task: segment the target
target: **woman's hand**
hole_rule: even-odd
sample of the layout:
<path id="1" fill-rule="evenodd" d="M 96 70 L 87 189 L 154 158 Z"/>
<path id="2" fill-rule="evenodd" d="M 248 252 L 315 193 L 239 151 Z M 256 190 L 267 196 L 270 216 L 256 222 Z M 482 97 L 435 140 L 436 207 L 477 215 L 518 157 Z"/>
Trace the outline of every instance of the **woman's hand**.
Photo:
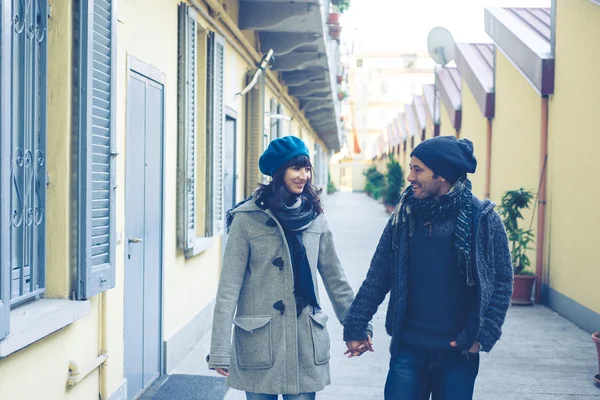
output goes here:
<path id="1" fill-rule="evenodd" d="M 369 351 L 374 352 L 372 345 L 372 340 L 370 335 L 367 335 L 369 339 L 357 341 L 347 341 L 346 343 L 348 350 L 343 354 L 348 356 L 348 358 L 356 357 L 361 356 L 364 352 Z"/>
<path id="2" fill-rule="evenodd" d="M 216 372 L 223 376 L 227 377 L 229 376 L 228 369 L 224 368 L 216 368 Z"/>

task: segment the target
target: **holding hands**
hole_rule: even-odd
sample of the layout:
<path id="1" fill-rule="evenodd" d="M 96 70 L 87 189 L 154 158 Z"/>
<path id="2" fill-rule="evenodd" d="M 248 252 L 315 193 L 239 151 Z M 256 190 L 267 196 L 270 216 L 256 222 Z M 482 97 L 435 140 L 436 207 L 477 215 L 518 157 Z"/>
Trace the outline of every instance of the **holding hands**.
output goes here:
<path id="1" fill-rule="evenodd" d="M 347 341 L 346 343 L 347 349 L 344 355 L 348 355 L 348 358 L 356 357 L 360 356 L 367 351 L 374 352 L 374 351 L 371 335 L 367 334 L 368 338 L 364 340 L 354 341 Z"/>

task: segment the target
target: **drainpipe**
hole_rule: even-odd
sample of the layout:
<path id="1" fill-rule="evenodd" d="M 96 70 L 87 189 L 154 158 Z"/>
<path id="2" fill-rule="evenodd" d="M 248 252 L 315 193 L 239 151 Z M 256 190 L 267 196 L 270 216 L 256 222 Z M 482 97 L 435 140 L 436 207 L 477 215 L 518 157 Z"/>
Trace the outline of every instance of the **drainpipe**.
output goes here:
<path id="1" fill-rule="evenodd" d="M 66 384 L 67 388 L 73 387 L 80 383 L 85 378 L 100 367 L 100 385 L 99 390 L 100 396 L 100 400 L 104 400 L 108 398 L 108 383 L 106 367 L 108 363 L 107 340 L 107 328 L 106 305 L 106 293 L 102 292 L 99 296 L 99 352 L 99 356 L 87 365 L 83 366 L 72 360 L 69 361 L 69 371 Z"/>
<path id="2" fill-rule="evenodd" d="M 487 121 L 487 146 L 486 169 L 485 188 L 485 192 L 484 197 L 489 199 L 491 196 L 491 175 L 492 161 L 491 163 L 492 157 L 492 120 L 488 118 Z"/>
<path id="3" fill-rule="evenodd" d="M 99 353 L 107 358 L 105 360 L 100 367 L 100 400 L 107 400 L 109 395 L 108 390 L 108 371 L 107 371 L 109 356 L 108 358 L 107 339 L 107 316 L 106 291 L 100 293 L 100 346 Z"/>
<path id="4" fill-rule="evenodd" d="M 546 203 L 547 175 L 546 171 L 547 167 L 548 147 L 548 117 L 549 101 L 548 96 L 543 96 L 541 106 L 541 130 L 540 153 L 540 168 L 541 176 L 538 197 L 537 243 L 536 250 L 536 280 L 535 303 L 540 304 L 542 300 L 542 286 L 544 274 L 545 220 Z"/>

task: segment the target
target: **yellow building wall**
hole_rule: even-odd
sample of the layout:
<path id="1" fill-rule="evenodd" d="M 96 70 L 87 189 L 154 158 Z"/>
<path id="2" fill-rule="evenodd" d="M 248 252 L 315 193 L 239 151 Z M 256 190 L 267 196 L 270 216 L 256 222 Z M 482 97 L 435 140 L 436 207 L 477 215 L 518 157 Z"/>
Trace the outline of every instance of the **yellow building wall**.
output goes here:
<path id="1" fill-rule="evenodd" d="M 441 102 L 440 109 L 440 136 L 456 136 L 456 131 L 450 119 L 448 111 L 443 102 Z"/>
<path id="2" fill-rule="evenodd" d="M 501 50 L 496 49 L 496 106 L 493 133 L 491 184 L 491 200 L 499 204 L 505 191 L 523 188 L 537 194 L 540 179 L 539 162 L 541 118 L 541 97 Z M 535 233 L 538 215 L 533 215 L 534 201 L 532 200 L 530 209 L 523 212 L 524 220 L 519 221 L 522 228 L 529 228 L 530 223 Z M 529 251 L 529 258 L 534 269 L 536 260 L 535 251 Z"/>
<path id="3" fill-rule="evenodd" d="M 71 154 L 71 117 L 72 1 L 49 0 L 52 11 L 48 24 L 48 119 L 47 162 L 50 179 L 47 194 L 46 214 L 47 220 L 46 296 L 50 298 L 68 298 L 71 292 L 70 281 L 70 226 Z M 68 326 L 5 358 L 0 361 L 0 399 L 82 399 L 97 398 L 99 390 L 99 374 L 97 370 L 72 389 L 66 389 L 69 361 L 73 360 L 81 365 L 91 362 L 99 355 L 99 302 L 97 296 L 91 299 L 90 314 Z M 109 332 L 108 351 L 112 361 L 107 369 L 109 393 L 114 391 L 123 383 L 122 306 L 122 270 L 117 272 L 117 286 L 107 293 L 106 300 L 112 315 L 108 327 Z M 122 246 L 117 246 L 117 260 L 123 260 Z M 35 385 L 28 384 L 31 376 L 35 376 Z"/>
<path id="4" fill-rule="evenodd" d="M 469 139 L 473 142 L 475 154 L 477 161 L 477 168 L 475 173 L 468 177 L 472 181 L 473 187 L 473 192 L 478 198 L 483 199 L 485 195 L 486 173 L 488 137 L 487 136 L 487 128 L 488 120 L 482 113 L 473 95 L 466 82 L 463 79 L 462 86 L 462 121 L 460 137 Z"/>
<path id="5" fill-rule="evenodd" d="M 549 124 L 548 194 L 546 263 L 549 270 L 549 284 L 555 290 L 597 313 L 600 313 L 600 295 L 598 289 L 600 278 L 600 261 L 597 255 L 597 226 L 600 222 L 600 210 L 591 199 L 600 198 L 600 187 L 591 183 L 594 179 L 600 143 L 597 126 L 600 107 L 600 81 L 597 77 L 600 54 L 589 49 L 597 48 L 597 39 L 600 35 L 600 7 L 587 0 L 567 1 L 557 1 L 557 28 L 555 94 L 551 97 Z"/>
<path id="6" fill-rule="evenodd" d="M 98 355 L 99 347 L 98 324 L 99 318 L 97 297 L 91 300 L 91 311 L 89 315 L 82 319 L 12 355 L 0 361 L 0 399 L 12 400 L 41 399 L 47 400 L 70 399 L 74 400 L 87 399 L 97 399 L 99 388 L 99 376 L 97 372 L 91 374 L 75 387 L 67 390 L 66 385 L 70 360 L 83 364 L 93 361 Z M 109 354 L 115 357 L 113 369 L 119 371 L 122 364 L 122 357 L 109 347 Z M 116 389 L 114 382 L 110 382 L 109 387 Z M 122 381 L 118 379 L 119 386 Z"/>

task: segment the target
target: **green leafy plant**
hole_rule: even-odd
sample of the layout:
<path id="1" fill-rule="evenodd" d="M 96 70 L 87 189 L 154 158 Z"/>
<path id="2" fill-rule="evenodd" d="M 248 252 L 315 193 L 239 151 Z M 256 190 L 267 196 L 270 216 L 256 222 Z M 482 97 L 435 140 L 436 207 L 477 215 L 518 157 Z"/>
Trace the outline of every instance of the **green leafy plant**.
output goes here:
<path id="1" fill-rule="evenodd" d="M 367 180 L 365 187 L 365 191 L 369 194 L 371 194 L 373 198 L 377 200 L 377 199 L 381 198 L 383 194 L 386 187 L 386 180 L 384 175 L 378 171 L 375 166 L 372 166 L 363 172 Z"/>
<path id="2" fill-rule="evenodd" d="M 524 220 L 521 211 L 529 208 L 531 201 L 534 197 L 533 193 L 522 188 L 505 192 L 501 202 L 500 211 L 506 230 L 509 242 L 511 246 L 511 258 L 515 275 L 535 275 L 533 271 L 527 270 L 530 265 L 530 261 L 526 253 L 531 249 L 530 244 L 534 242 L 534 234 L 531 229 L 526 230 L 518 226 L 519 219 Z"/>
<path id="3" fill-rule="evenodd" d="M 385 189 L 384 202 L 387 205 L 394 206 L 399 202 L 400 195 L 405 183 L 403 173 L 402 167 L 400 165 L 395 159 L 394 155 L 392 154 L 389 159 L 387 166 L 387 184 Z"/>
<path id="4" fill-rule="evenodd" d="M 343 13 L 349 9 L 350 5 L 350 0 L 332 0 L 332 3 L 337 6 L 338 9 L 340 13 Z"/>
<path id="5" fill-rule="evenodd" d="M 338 191 L 335 185 L 331 180 L 331 177 L 329 172 L 328 171 L 328 175 L 327 192 L 329 194 L 333 194 Z"/>

